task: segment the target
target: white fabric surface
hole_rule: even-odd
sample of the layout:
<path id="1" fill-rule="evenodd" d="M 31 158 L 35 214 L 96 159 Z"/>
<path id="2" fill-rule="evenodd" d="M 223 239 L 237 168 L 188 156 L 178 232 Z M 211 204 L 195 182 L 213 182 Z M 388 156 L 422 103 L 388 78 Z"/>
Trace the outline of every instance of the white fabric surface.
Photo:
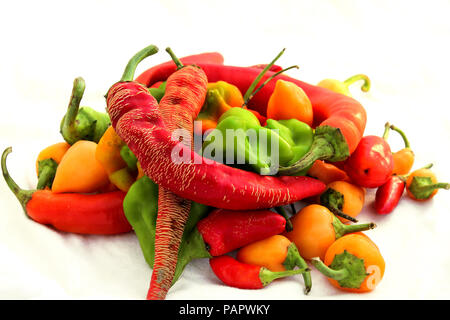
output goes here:
<path id="1" fill-rule="evenodd" d="M 226 64 L 243 66 L 269 62 L 283 47 L 288 48 L 278 63 L 284 66 L 298 64 L 301 68 L 287 74 L 311 83 L 330 77 L 343 80 L 356 73 L 366 73 L 372 80 L 372 89 L 366 95 L 353 86 L 352 93 L 366 108 L 368 116 L 366 134 L 381 135 L 385 121 L 389 121 L 404 129 L 416 154 L 415 169 L 431 162 L 440 180 L 450 182 L 449 151 L 450 129 L 448 92 L 450 23 L 450 2 L 444 1 L 260 1 L 78 1 L 73 3 L 44 1 L 11 1 L 1 6 L 0 23 L 2 48 L 0 52 L 0 149 L 14 147 L 7 162 L 12 176 L 24 189 L 35 186 L 34 161 L 39 151 L 46 146 L 62 140 L 59 134 L 59 122 L 66 109 L 74 77 L 83 76 L 87 85 L 82 104 L 101 110 L 105 108 L 104 93 L 121 75 L 126 62 L 136 52 L 148 44 L 157 44 L 161 50 L 159 54 L 144 61 L 139 67 L 137 74 L 157 63 L 168 60 L 164 48 L 170 45 L 178 56 L 217 50 L 224 55 Z M 0 182 L 1 209 L 0 220 L 0 299 L 145 299 L 152 270 L 144 260 L 134 233 L 117 236 L 84 236 L 60 233 L 25 218 L 21 207 L 4 182 Z M 262 290 L 240 290 L 222 285 L 211 271 L 207 260 L 197 260 L 188 265 L 182 277 L 169 292 L 168 299 L 450 299 L 450 294 L 450 192 L 441 190 L 432 201 L 422 203 L 414 202 L 405 196 L 396 210 L 388 216 L 377 216 L 371 206 L 375 190 L 369 190 L 360 221 L 374 221 L 379 227 L 367 233 L 378 245 L 386 261 L 385 277 L 374 292 L 359 295 L 341 292 L 330 286 L 323 276 L 313 271 L 313 288 L 309 296 L 304 295 L 301 277 L 278 280 Z M 394 151 L 402 148 L 402 142 L 398 135 L 391 133 L 389 141 Z"/>

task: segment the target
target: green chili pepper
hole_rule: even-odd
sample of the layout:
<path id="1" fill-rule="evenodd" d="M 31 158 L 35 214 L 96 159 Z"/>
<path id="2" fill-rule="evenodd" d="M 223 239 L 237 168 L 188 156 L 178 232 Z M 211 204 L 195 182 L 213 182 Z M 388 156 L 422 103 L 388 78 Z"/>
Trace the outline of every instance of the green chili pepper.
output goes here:
<path id="1" fill-rule="evenodd" d="M 155 237 L 156 221 L 158 209 L 158 185 L 156 184 L 145 175 L 132 185 L 125 196 L 123 204 L 125 216 L 133 228 L 139 241 L 144 257 L 149 266 L 153 268 L 155 250 L 154 246 L 155 242 Z M 178 255 L 178 259 L 173 284 L 179 278 L 187 264 L 192 260 L 198 258 L 211 258 L 201 235 L 196 227 L 198 221 L 207 215 L 211 208 L 209 207 L 192 201 L 191 209 L 187 223 L 185 227 Z"/>
<path id="2" fill-rule="evenodd" d="M 160 102 L 165 93 L 166 86 L 166 82 L 164 81 L 158 86 L 160 87 L 149 88 L 149 91 L 152 96 L 159 102 Z"/>
<path id="3" fill-rule="evenodd" d="M 308 152 L 312 145 L 313 139 L 313 129 L 306 124 L 295 119 L 277 121 L 269 118 L 265 127 L 261 126 L 259 121 L 255 115 L 250 111 L 242 108 L 231 108 L 220 117 L 217 127 L 205 139 L 203 146 L 203 155 L 208 158 L 210 154 L 216 161 L 220 161 L 224 156 L 227 164 L 240 164 L 242 169 L 247 169 L 263 174 L 273 173 L 273 169 L 279 169 L 270 167 L 275 164 L 279 166 L 287 166 L 297 162 L 300 159 Z M 303 175 L 307 173 L 308 168 L 296 174 Z M 272 151 L 272 146 L 278 149 Z"/>
<path id="4" fill-rule="evenodd" d="M 98 143 L 104 133 L 111 123 L 108 114 L 99 112 L 89 107 L 79 107 L 85 88 L 85 83 L 83 78 L 79 77 L 74 80 L 72 93 L 67 111 L 61 122 L 60 131 L 65 141 L 71 145 L 80 140 L 88 140 Z"/>

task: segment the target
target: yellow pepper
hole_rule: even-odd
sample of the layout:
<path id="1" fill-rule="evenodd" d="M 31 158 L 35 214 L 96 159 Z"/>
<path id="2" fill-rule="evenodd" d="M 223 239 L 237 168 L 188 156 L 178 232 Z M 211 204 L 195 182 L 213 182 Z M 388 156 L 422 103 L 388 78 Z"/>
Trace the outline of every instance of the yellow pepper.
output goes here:
<path id="1" fill-rule="evenodd" d="M 370 88 L 370 80 L 367 75 L 362 74 L 358 74 L 351 77 L 344 81 L 341 81 L 333 79 L 325 79 L 316 84 L 320 87 L 326 88 L 335 92 L 343 94 L 351 97 L 351 94 L 349 90 L 349 86 L 355 82 L 361 80 L 365 81 L 361 87 L 362 92 L 368 92 Z"/>

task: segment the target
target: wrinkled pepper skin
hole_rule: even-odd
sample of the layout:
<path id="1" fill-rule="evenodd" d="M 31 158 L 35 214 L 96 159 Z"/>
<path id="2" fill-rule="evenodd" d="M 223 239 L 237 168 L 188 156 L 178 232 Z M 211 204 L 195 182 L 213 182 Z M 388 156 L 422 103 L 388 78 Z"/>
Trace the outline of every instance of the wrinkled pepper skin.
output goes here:
<path id="1" fill-rule="evenodd" d="M 123 202 L 124 212 L 127 219 L 135 232 L 140 244 L 141 249 L 145 259 L 149 266 L 153 268 L 155 256 L 155 239 L 156 221 L 158 209 L 158 186 L 145 175 L 134 183 L 129 190 Z M 201 235 L 197 230 L 196 225 L 199 220 L 206 216 L 210 209 L 209 207 L 193 202 L 191 208 L 188 220 L 186 224 L 179 250 L 178 260 L 173 281 L 174 284 L 179 278 L 187 264 L 192 260 L 198 258 L 207 258 L 211 257 L 210 253 L 207 251 Z"/>
<path id="2" fill-rule="evenodd" d="M 215 209 L 205 218 L 199 221 L 197 225 L 198 230 L 202 236 L 209 249 L 209 253 L 213 256 L 218 256 L 224 254 L 253 242 L 264 239 L 270 236 L 278 234 L 284 231 L 286 222 L 284 218 L 275 212 L 268 210 L 242 211 L 232 211 L 219 209 Z"/>

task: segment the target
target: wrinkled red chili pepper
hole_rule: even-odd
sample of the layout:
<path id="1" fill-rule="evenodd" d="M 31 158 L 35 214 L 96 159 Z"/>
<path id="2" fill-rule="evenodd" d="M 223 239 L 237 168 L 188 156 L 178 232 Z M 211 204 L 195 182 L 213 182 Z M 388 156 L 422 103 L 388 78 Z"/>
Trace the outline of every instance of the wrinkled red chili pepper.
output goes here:
<path id="1" fill-rule="evenodd" d="M 7 155 L 11 152 L 11 148 L 7 148 L 3 153 L 1 163 L 3 175 L 8 185 L 22 205 L 27 216 L 31 219 L 39 223 L 51 226 L 58 230 L 71 233 L 104 235 L 124 233 L 132 230 L 131 226 L 124 215 L 123 206 L 123 200 L 126 194 L 125 192 L 119 191 L 95 194 L 63 193 L 54 193 L 49 190 L 22 190 L 10 176 L 7 170 L 6 163 Z"/>
<path id="2" fill-rule="evenodd" d="M 212 256 L 219 256 L 244 246 L 248 244 L 283 232 L 286 224 L 286 219 L 274 212 L 269 210 L 241 211 L 233 211 L 220 209 L 216 209 L 197 223 L 197 228 L 208 247 L 208 250 Z"/>
<path id="3" fill-rule="evenodd" d="M 181 197 L 218 208 L 237 210 L 247 210 L 269 208 L 289 204 L 307 197 L 319 194 L 324 191 L 325 185 L 316 179 L 298 176 L 293 177 L 287 176 L 279 177 L 263 176 L 250 172 L 237 169 L 202 157 L 174 138 L 166 128 L 160 113 L 157 102 L 149 93 L 146 87 L 134 81 L 130 81 L 134 76 L 135 68 L 123 76 L 121 81 L 113 85 L 107 93 L 107 108 L 113 126 L 117 133 L 136 155 L 143 170 L 155 183 L 171 191 Z M 135 59 L 133 64 L 137 65 L 142 59 L 151 54 L 148 48 L 142 52 L 140 59 Z M 177 162 L 172 159 L 174 151 L 184 156 L 182 161 Z"/>
<path id="4" fill-rule="evenodd" d="M 367 118 L 365 110 L 359 102 L 352 98 L 320 87 L 309 84 L 285 75 L 278 75 L 253 96 L 247 107 L 256 111 L 264 116 L 266 115 L 267 103 L 278 79 L 293 82 L 302 88 L 312 103 L 314 118 L 313 126 L 326 125 L 340 129 L 346 140 L 351 154 L 355 150 L 364 133 Z M 213 64 L 197 63 L 204 70 L 210 82 L 222 80 L 232 84 L 238 87 L 244 94 L 261 71 L 257 68 L 230 66 Z M 169 75 L 175 71 L 174 67 L 161 66 L 152 68 L 142 73 L 135 81 L 149 86 L 158 81 L 164 81 Z M 260 81 L 262 83 L 276 72 L 272 71 L 268 71 Z"/>
<path id="5" fill-rule="evenodd" d="M 392 175 L 388 180 L 388 181 L 378 188 L 376 192 L 375 201 L 374 205 L 377 213 L 382 214 L 387 214 L 393 211 L 393 210 L 398 204 L 400 199 L 404 192 L 406 184 L 405 178 L 401 176 L 396 175 Z"/>
<path id="6" fill-rule="evenodd" d="M 280 278 L 294 275 L 310 271 L 309 268 L 290 270 L 277 272 L 273 272 L 264 267 L 240 262 L 228 255 L 216 257 L 210 259 L 210 266 L 217 277 L 226 285 L 242 289 L 260 289 L 266 286 L 274 280 Z"/>

